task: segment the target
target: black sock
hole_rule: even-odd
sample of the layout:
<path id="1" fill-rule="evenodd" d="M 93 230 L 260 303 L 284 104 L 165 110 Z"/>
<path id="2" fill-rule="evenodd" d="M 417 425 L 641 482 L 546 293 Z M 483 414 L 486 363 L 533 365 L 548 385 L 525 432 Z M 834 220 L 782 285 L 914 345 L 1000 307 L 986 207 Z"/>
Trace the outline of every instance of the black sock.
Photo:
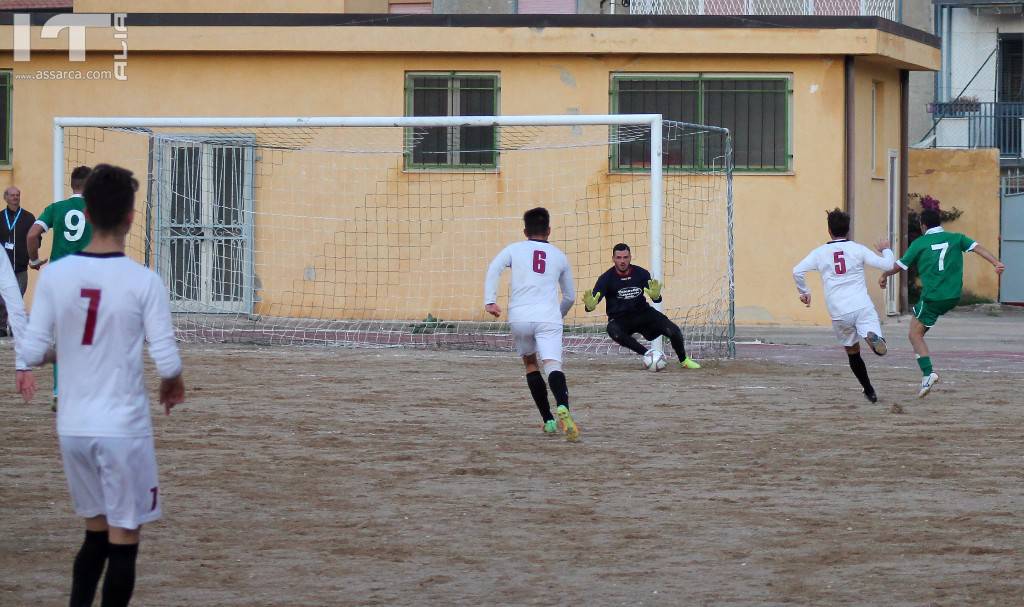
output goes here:
<path id="1" fill-rule="evenodd" d="M 864 389 L 865 393 L 874 393 L 874 390 L 870 382 L 865 364 L 859 352 L 855 354 L 848 354 L 849 362 L 850 367 Z"/>
<path id="2" fill-rule="evenodd" d="M 101 607 L 126 607 L 129 603 L 133 592 L 135 581 L 135 567 L 138 550 L 138 544 L 123 545 L 119 544 L 110 544 L 109 549 L 107 572 L 104 581 Z"/>
<path id="3" fill-rule="evenodd" d="M 552 393 L 555 396 L 556 404 L 568 407 L 568 390 L 565 376 L 562 371 L 552 371 L 548 377 Z"/>
<path id="4" fill-rule="evenodd" d="M 550 406 L 547 394 L 547 387 L 540 371 L 535 371 L 527 374 L 527 382 L 531 393 L 538 409 L 545 422 L 555 419 L 550 410 Z"/>
<path id="5" fill-rule="evenodd" d="M 683 338 L 681 332 L 677 331 L 669 334 L 670 341 L 678 357 L 679 361 L 684 361 L 687 357 L 685 350 Z"/>
<path id="6" fill-rule="evenodd" d="M 74 561 L 73 570 L 73 578 L 69 606 L 74 607 L 91 607 L 99 580 L 102 575 L 108 554 L 108 531 L 90 531 L 86 530 L 84 541 Z"/>

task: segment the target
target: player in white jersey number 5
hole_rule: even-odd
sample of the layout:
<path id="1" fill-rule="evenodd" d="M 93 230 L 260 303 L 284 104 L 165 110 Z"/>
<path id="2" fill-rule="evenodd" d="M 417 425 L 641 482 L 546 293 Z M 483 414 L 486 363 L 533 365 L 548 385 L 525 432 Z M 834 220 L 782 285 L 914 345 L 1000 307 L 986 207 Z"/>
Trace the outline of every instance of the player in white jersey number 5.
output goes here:
<path id="1" fill-rule="evenodd" d="M 568 440 L 575 441 L 579 439 L 579 430 L 569 411 L 567 382 L 561 366 L 562 350 L 563 318 L 572 306 L 575 296 L 573 277 L 566 255 L 547 240 L 550 235 L 550 215 L 546 209 L 538 207 L 525 212 L 524 219 L 526 240 L 514 243 L 504 248 L 490 263 L 486 277 L 484 298 L 485 310 L 494 317 L 500 317 L 501 307 L 496 303 L 499 278 L 505 268 L 511 268 L 511 277 L 508 318 L 516 348 L 526 367 L 528 386 L 543 419 L 543 431 L 549 434 L 556 434 L 556 422 L 551 412 L 545 383 L 538 364 L 538 355 L 548 375 L 548 381 L 557 404 L 556 413 Z"/>
<path id="2" fill-rule="evenodd" d="M 134 197 L 138 184 L 129 170 L 102 164 L 93 171 L 84 185 L 85 213 L 94 230 L 92 241 L 84 250 L 52 263 L 41 273 L 24 345 L 26 363 L 39 364 L 54 338 L 59 366 L 59 400 L 57 427 L 65 473 L 76 514 L 85 518 L 86 536 L 74 562 L 70 605 L 91 605 L 105 566 L 106 570 L 102 592 L 102 605 L 128 605 L 133 591 L 141 525 L 161 518 L 161 503 L 148 398 L 143 377 L 143 341 L 148 341 L 150 354 L 161 377 L 160 400 L 168 414 L 173 406 L 184 401 L 182 366 L 171 321 L 167 291 L 157 274 L 125 256 L 125 239 L 134 219 Z"/>
<path id="3" fill-rule="evenodd" d="M 886 271 L 893 267 L 894 257 L 889 241 L 881 240 L 876 246 L 881 255 L 877 255 L 866 247 L 846 238 L 849 232 L 850 216 L 837 208 L 828 213 L 827 220 L 831 240 L 815 249 L 792 270 L 801 301 L 809 307 L 811 302 L 811 295 L 806 283 L 805 274 L 810 271 L 819 271 L 824 284 L 826 305 L 831 316 L 836 337 L 847 352 L 850 367 L 862 386 L 865 397 L 871 402 L 877 402 L 876 393 L 870 382 L 865 364 L 860 354 L 859 340 L 863 338 L 877 355 L 883 355 L 887 352 L 877 313 L 867 291 L 864 274 L 864 264 Z"/>

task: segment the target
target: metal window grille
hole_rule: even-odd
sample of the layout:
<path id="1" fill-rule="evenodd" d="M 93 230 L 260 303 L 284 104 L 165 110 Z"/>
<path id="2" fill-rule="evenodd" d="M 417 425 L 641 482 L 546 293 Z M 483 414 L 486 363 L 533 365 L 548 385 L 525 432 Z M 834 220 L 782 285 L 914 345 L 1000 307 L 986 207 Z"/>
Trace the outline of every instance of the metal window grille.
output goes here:
<path id="1" fill-rule="evenodd" d="M 418 75 L 413 74 L 408 77 L 408 93 L 410 100 L 407 115 L 416 117 L 427 116 L 483 116 L 497 114 L 498 77 L 494 75 L 449 74 L 445 75 L 431 74 Z M 454 126 L 449 127 L 410 128 L 411 152 L 405 164 L 411 168 L 434 168 L 465 167 L 488 168 L 496 166 L 495 127 Z"/>

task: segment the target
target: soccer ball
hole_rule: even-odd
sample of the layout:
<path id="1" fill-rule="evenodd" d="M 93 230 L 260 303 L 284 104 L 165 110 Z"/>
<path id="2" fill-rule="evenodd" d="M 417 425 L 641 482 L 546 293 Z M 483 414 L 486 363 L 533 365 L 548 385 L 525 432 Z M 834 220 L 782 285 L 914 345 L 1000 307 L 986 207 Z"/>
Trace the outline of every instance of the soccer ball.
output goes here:
<path id="1" fill-rule="evenodd" d="M 666 368 L 668 364 L 668 362 L 664 354 L 658 350 L 651 349 L 643 355 L 643 364 L 646 369 L 652 372 L 658 372 Z"/>

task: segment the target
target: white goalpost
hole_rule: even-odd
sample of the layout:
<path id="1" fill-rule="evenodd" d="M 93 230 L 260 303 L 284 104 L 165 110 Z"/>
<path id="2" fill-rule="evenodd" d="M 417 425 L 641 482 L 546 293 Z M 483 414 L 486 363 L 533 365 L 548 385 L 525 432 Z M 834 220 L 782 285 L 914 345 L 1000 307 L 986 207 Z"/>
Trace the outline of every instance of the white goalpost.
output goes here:
<path id="1" fill-rule="evenodd" d="M 54 119 L 53 199 L 67 198 L 70 171 L 77 165 L 116 164 L 133 170 L 140 183 L 128 254 L 161 274 L 170 292 L 178 337 L 184 341 L 490 349 L 512 349 L 506 325 L 485 315 L 481 300 L 487 263 L 506 244 L 522 237 L 522 212 L 537 205 L 547 207 L 552 217 L 552 241 L 569 255 L 580 294 L 611 266 L 611 248 L 620 241 L 630 245 L 635 262 L 666 284 L 661 309 L 683 329 L 688 351 L 703 359 L 733 355 L 734 311 L 731 142 L 725 129 L 663 120 L 659 114 L 435 117 L 61 117 Z M 603 305 L 588 315 L 578 303 L 566 318 L 565 346 L 570 351 L 602 353 L 621 351 L 604 333 Z"/>

